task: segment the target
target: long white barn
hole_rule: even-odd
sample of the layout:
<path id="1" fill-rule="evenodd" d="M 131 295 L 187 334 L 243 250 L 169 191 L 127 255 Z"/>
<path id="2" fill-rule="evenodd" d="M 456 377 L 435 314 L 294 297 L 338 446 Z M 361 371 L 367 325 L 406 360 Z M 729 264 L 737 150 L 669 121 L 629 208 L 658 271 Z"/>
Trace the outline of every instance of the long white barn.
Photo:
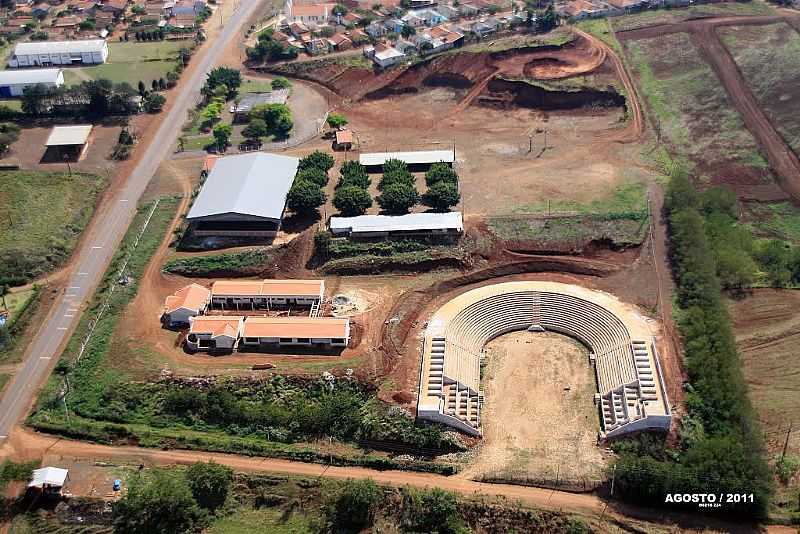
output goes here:
<path id="1" fill-rule="evenodd" d="M 27 67 L 46 67 L 54 65 L 93 64 L 103 64 L 107 59 L 109 54 L 108 43 L 102 39 L 94 40 L 58 41 L 26 42 L 17 44 L 8 63 L 10 68 Z"/>

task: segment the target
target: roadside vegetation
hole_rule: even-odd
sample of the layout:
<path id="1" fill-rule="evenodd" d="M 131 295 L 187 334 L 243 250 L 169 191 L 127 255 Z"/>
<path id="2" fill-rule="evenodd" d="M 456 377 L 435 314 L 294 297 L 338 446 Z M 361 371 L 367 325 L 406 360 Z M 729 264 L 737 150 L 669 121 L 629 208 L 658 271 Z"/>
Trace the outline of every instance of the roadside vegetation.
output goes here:
<path id="1" fill-rule="evenodd" d="M 395 532 L 399 533 L 434 532 L 441 534 L 468 534 L 472 532 L 544 532 L 580 534 L 591 532 L 594 526 L 584 519 L 561 512 L 533 509 L 500 501 L 478 500 L 436 489 L 398 488 L 378 485 L 370 479 L 356 480 L 340 480 L 255 474 L 233 473 L 226 467 L 211 462 L 194 464 L 186 468 L 154 469 L 131 475 L 126 481 L 127 493 L 112 506 L 111 513 L 102 513 L 104 500 L 87 498 L 68 503 L 58 514 L 44 510 L 30 511 L 14 518 L 10 532 L 66 532 L 77 515 L 81 517 L 80 528 L 87 532 L 155 532 L 166 534 L 205 532 L 209 534 L 241 534 L 260 532 L 295 534 L 363 532 Z M 205 490 L 213 491 L 214 501 L 208 502 Z"/>
<path id="2" fill-rule="evenodd" d="M 161 270 L 168 273 L 191 277 L 212 277 L 235 274 L 243 276 L 249 273 L 257 274 L 269 266 L 273 256 L 267 248 L 235 252 L 208 254 L 178 258 L 166 262 Z"/>

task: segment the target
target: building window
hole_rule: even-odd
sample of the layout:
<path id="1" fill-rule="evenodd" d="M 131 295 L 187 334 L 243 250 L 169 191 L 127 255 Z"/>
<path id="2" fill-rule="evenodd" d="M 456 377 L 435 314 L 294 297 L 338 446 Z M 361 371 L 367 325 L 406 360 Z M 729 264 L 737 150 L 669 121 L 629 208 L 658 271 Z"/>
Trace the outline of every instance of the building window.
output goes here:
<path id="1" fill-rule="evenodd" d="M 279 338 L 279 342 L 282 343 L 292 343 L 294 339 L 290 338 Z"/>
<path id="2" fill-rule="evenodd" d="M 257 343 L 259 342 L 259 338 L 257 337 L 245 337 L 244 339 L 245 343 Z"/>
<path id="3" fill-rule="evenodd" d="M 344 344 L 345 342 L 344 338 L 332 338 L 331 341 L 332 344 Z"/>
<path id="4" fill-rule="evenodd" d="M 300 343 L 310 343 L 310 338 L 297 338 L 297 342 Z"/>

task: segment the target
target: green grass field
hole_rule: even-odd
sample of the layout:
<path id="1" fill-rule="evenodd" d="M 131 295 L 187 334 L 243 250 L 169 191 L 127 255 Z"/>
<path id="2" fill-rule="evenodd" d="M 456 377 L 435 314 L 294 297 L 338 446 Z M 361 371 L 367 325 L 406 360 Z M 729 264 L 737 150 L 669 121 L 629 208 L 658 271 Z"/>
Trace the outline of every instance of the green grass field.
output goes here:
<path id="1" fill-rule="evenodd" d="M 48 173 L 27 171 L 0 171 L 0 220 L 4 226 L 0 236 L 0 279 L 7 278 L 32 279 L 51 270 L 64 262 L 73 250 L 80 234 L 90 219 L 97 196 L 105 186 L 105 179 L 98 176 L 85 174 Z"/>
<path id="2" fill-rule="evenodd" d="M 33 288 L 8 294 L 0 301 L 0 308 L 1 310 L 4 306 L 9 313 L 9 320 L 15 320 L 18 313 L 25 308 L 32 298 L 35 296 L 36 292 Z"/>
<path id="3" fill-rule="evenodd" d="M 279 509 L 251 509 L 243 508 L 230 515 L 218 519 L 206 530 L 206 534 L 249 534 L 255 532 L 268 532 L 272 534 L 298 534 L 314 532 L 308 518 L 301 514 L 290 514 L 286 517 L 286 513 Z"/>
<path id="4" fill-rule="evenodd" d="M 747 2 L 727 2 L 711 4 L 692 5 L 686 8 L 649 10 L 638 13 L 608 19 L 616 32 L 663 24 L 680 22 L 684 20 L 706 16 L 737 16 L 772 15 L 776 14 L 775 10 L 765 2 L 755 1 Z"/>
<path id="5" fill-rule="evenodd" d="M 2 392 L 9 381 L 11 377 L 11 375 L 2 373 L 0 373 L 0 392 Z"/>
<path id="6" fill-rule="evenodd" d="M 242 84 L 239 89 L 239 95 L 243 95 L 246 93 L 259 93 L 272 92 L 271 81 L 272 80 L 260 78 L 244 77 Z"/>
<path id="7" fill-rule="evenodd" d="M 130 41 L 109 43 L 109 54 L 108 61 L 101 65 L 65 69 L 65 84 L 70 85 L 78 84 L 84 81 L 105 78 L 117 83 L 124 82 L 131 84 L 135 88 L 141 80 L 149 87 L 152 80 L 164 77 L 175 65 L 178 51 L 187 45 L 183 41 L 164 41 L 139 43 Z"/>

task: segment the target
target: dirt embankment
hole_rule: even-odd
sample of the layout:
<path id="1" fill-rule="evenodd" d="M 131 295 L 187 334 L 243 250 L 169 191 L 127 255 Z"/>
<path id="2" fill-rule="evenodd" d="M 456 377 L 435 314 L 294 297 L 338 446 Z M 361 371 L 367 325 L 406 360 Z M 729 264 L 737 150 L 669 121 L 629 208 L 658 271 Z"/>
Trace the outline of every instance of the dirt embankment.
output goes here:
<path id="1" fill-rule="evenodd" d="M 540 109 L 545 110 L 563 110 L 587 107 L 613 107 L 625 105 L 625 97 L 616 92 L 584 88 L 576 90 L 551 90 L 523 80 L 511 80 L 500 78 L 490 80 L 487 86 L 488 94 L 482 95 L 478 98 L 478 102 L 484 105 L 489 105 L 505 107 L 509 106 Z"/>

